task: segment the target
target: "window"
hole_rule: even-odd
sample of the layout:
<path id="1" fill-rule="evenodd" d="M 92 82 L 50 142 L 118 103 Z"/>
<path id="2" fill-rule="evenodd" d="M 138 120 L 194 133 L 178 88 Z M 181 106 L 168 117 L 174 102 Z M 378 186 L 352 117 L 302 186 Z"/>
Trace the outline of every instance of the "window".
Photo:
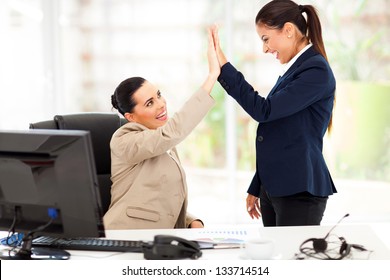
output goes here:
<path id="1" fill-rule="evenodd" d="M 206 52 L 207 41 L 206 27 L 213 23 L 219 24 L 222 44 L 228 57 L 260 94 L 265 96 L 276 80 L 280 66 L 273 57 L 262 53 L 262 47 L 255 31 L 254 21 L 257 11 L 268 1 L 196 0 L 168 0 L 164 1 L 140 0 L 86 1 L 17 0 L 0 2 L 0 33 L 3 38 L 0 48 L 1 63 L 0 68 L 0 129 L 27 129 L 29 123 L 52 118 L 56 114 L 97 111 L 111 112 L 110 96 L 119 82 L 131 76 L 143 76 L 158 86 L 167 98 L 171 111 L 177 109 L 200 85 L 207 73 Z M 348 211 L 351 219 L 361 221 L 390 220 L 390 208 L 385 200 L 390 194 L 390 113 L 388 106 L 390 99 L 389 63 L 390 59 L 390 1 L 382 0 L 373 2 L 348 0 L 343 2 L 349 9 L 340 9 L 337 0 L 309 1 L 318 8 L 323 25 L 325 44 L 338 84 L 333 134 L 325 138 L 324 152 L 339 193 L 330 198 L 323 222 L 336 220 Z M 189 210 L 204 219 L 206 223 L 252 223 L 245 210 L 246 189 L 252 178 L 254 167 L 254 141 L 257 124 L 233 101 L 227 97 L 220 86 L 216 85 L 213 92 L 217 104 L 207 117 L 178 148 L 187 172 L 190 195 Z"/>

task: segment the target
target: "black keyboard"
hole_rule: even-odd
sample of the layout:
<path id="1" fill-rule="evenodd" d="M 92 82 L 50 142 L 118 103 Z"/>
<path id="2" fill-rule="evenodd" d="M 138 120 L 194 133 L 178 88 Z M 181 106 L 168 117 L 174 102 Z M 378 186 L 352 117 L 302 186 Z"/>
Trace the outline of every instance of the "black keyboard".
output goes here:
<path id="1" fill-rule="evenodd" d="M 43 236 L 33 239 L 32 247 L 48 247 L 61 249 L 66 250 L 79 250 L 102 251 L 127 252 L 143 252 L 142 249 L 145 242 L 141 241 L 125 240 L 105 239 L 97 238 L 60 238 L 48 236 Z"/>

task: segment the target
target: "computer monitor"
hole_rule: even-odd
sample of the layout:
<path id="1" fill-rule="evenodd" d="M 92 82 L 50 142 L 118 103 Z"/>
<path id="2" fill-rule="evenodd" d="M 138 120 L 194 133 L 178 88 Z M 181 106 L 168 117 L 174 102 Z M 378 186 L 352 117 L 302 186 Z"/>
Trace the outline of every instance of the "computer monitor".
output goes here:
<path id="1" fill-rule="evenodd" d="M 24 234 L 22 249 L 3 252 L 1 258 L 20 258 L 24 259 L 35 258 L 54 258 L 65 259 L 70 256 L 66 251 L 43 251 L 48 249 L 31 248 L 32 239 L 37 236 L 46 235 L 62 237 L 105 237 L 97 177 L 89 132 L 85 131 L 59 130 L 29 130 L 27 131 L 0 131 L 0 230 L 20 233 Z"/>

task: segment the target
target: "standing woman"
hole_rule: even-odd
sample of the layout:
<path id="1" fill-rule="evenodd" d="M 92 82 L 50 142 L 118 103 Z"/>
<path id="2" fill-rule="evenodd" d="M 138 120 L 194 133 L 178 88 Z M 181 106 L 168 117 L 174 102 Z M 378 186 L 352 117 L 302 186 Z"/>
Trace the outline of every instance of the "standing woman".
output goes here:
<path id="1" fill-rule="evenodd" d="M 203 118 L 215 103 L 210 93 L 220 73 L 220 68 L 215 51 L 211 30 L 209 30 L 208 58 L 209 72 L 202 85 L 187 101 L 179 111 L 169 118 L 166 102 L 160 90 L 150 82 L 140 77 L 133 77 L 125 80 L 119 84 L 112 96 L 112 104 L 129 122 L 118 129 L 114 134 L 110 142 L 111 154 L 111 179 L 113 183 L 111 189 L 111 204 L 104 218 L 105 229 L 141 229 L 164 228 L 196 228 L 203 227 L 203 223 L 187 213 L 188 194 L 185 174 L 180 162 L 175 146 L 185 139 Z"/>
<path id="2" fill-rule="evenodd" d="M 261 97 L 245 79 L 226 59 L 221 49 L 216 28 L 213 29 L 213 36 L 221 71 L 218 80 L 229 95 L 233 97 L 250 116 L 259 123 L 256 138 L 256 172 L 248 189 L 247 210 L 252 219 L 262 217 L 264 226 L 282 226 L 319 225 L 325 210 L 328 196 L 336 192 L 335 187 L 322 154 L 324 134 L 331 129 L 333 107 L 335 96 L 335 79 L 328 62 L 322 37 L 320 20 L 313 5 L 300 5 L 288 0 L 274 0 L 265 5 L 256 16 L 256 30 L 262 42 L 264 52 L 274 55 L 283 66 L 284 73 L 278 80 L 266 98 Z M 307 19 L 302 14 L 306 14 Z"/>

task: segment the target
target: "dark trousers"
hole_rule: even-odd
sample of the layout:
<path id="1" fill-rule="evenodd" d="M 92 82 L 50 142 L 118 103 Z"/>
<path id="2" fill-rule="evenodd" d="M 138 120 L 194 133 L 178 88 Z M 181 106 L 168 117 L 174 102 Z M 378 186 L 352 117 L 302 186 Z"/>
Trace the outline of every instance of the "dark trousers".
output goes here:
<path id="1" fill-rule="evenodd" d="M 260 194 L 260 203 L 263 222 L 264 226 L 293 226 L 316 225 L 320 225 L 327 203 L 328 197 L 320 197 L 314 196 L 307 192 L 300 193 L 289 196 L 279 197 L 270 197 L 262 186 Z"/>

